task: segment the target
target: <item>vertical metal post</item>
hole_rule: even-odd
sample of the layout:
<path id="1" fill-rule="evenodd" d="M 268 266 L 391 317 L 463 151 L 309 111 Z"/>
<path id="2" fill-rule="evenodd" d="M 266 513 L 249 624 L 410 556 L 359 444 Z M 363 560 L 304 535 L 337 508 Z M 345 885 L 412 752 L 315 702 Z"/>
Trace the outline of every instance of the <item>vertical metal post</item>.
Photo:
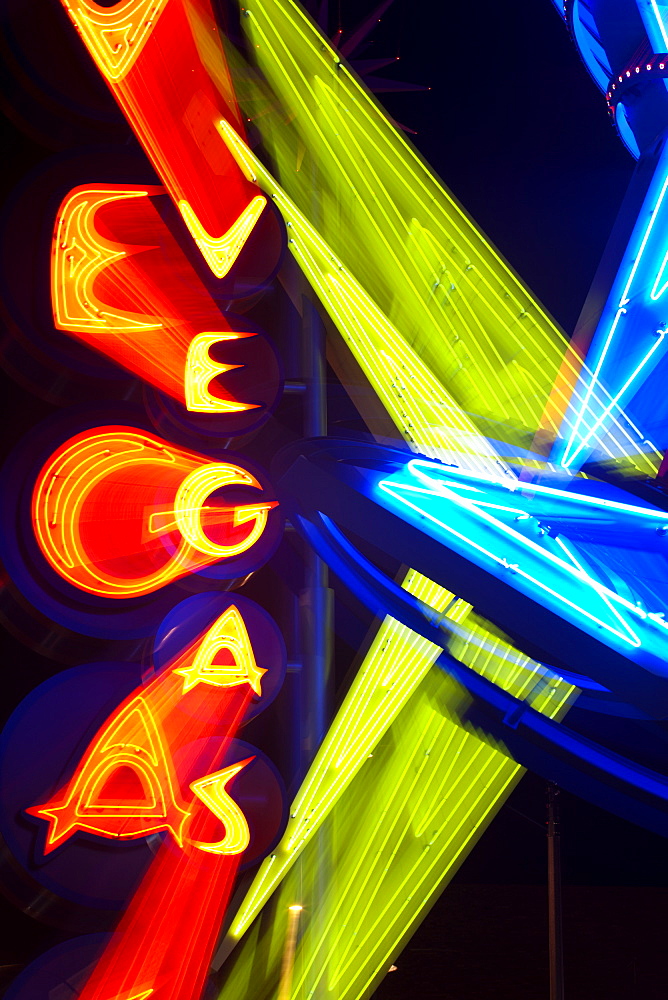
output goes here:
<path id="1" fill-rule="evenodd" d="M 306 555 L 305 588 L 301 596 L 303 661 L 305 669 L 306 697 L 303 739 L 305 755 L 309 762 L 327 730 L 328 718 L 329 691 L 331 683 L 331 656 L 333 621 L 333 593 L 329 586 L 328 566 L 310 548 Z M 306 386 L 304 421 L 304 437 L 318 437 L 327 435 L 326 361 L 325 356 L 325 331 L 320 317 L 311 302 L 304 298 L 303 304 L 304 312 L 304 374 Z"/>
<path id="2" fill-rule="evenodd" d="M 559 788 L 550 782 L 547 787 L 547 850 L 548 872 L 548 915 L 550 1000 L 564 1000 L 563 961 L 562 913 L 560 839 Z"/>
<path id="3" fill-rule="evenodd" d="M 305 587 L 300 596 L 302 651 L 302 762 L 304 772 L 310 764 L 328 728 L 331 703 L 334 608 L 333 592 L 329 587 L 329 571 L 326 563 L 309 547 L 306 554 Z M 306 391 L 304 403 L 304 432 L 306 437 L 321 437 L 327 434 L 326 362 L 324 325 L 311 301 L 303 299 L 303 356 Z M 317 936 L 326 932 L 326 914 L 323 903 L 330 880 L 332 847 L 327 831 L 321 827 L 316 836 L 318 848 L 318 874 L 309 908 L 312 928 Z M 326 989 L 321 983 L 316 989 L 313 1000 L 324 1000 Z"/>

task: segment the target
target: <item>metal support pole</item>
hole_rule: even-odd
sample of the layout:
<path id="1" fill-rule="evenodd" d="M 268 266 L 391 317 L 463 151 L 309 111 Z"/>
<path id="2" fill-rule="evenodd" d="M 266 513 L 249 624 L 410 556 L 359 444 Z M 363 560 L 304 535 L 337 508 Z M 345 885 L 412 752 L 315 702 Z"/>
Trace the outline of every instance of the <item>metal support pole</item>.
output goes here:
<path id="1" fill-rule="evenodd" d="M 560 841 L 559 788 L 550 782 L 547 787 L 547 849 L 548 871 L 548 916 L 550 1000 L 564 1000 L 563 963 L 562 911 Z"/>
<path id="2" fill-rule="evenodd" d="M 327 731 L 332 701 L 332 660 L 334 617 L 334 595 L 329 586 L 329 571 L 326 563 L 309 547 L 306 553 L 305 586 L 300 596 L 300 607 L 302 654 L 302 763 L 304 773 L 312 761 Z M 303 367 L 306 392 L 304 403 L 304 437 L 321 437 L 327 435 L 327 410 L 325 332 L 321 318 L 312 303 L 305 298 L 303 302 Z M 325 933 L 327 918 L 324 903 L 331 876 L 331 858 L 332 848 L 328 832 L 322 828 L 316 833 L 319 857 L 317 879 L 309 905 L 311 925 L 317 936 Z M 325 1000 L 322 983 L 316 989 L 313 1000 Z"/>
<path id="3" fill-rule="evenodd" d="M 330 699 L 333 620 L 333 593 L 329 586 L 329 574 L 327 564 L 310 548 L 306 556 L 305 588 L 301 596 L 303 657 L 307 689 L 305 726 L 303 734 L 305 755 L 309 763 L 326 732 L 329 722 L 328 714 Z M 303 348 L 303 365 L 306 394 L 304 405 L 304 437 L 318 437 L 327 435 L 326 359 L 324 327 L 317 311 L 309 300 L 304 299 Z"/>

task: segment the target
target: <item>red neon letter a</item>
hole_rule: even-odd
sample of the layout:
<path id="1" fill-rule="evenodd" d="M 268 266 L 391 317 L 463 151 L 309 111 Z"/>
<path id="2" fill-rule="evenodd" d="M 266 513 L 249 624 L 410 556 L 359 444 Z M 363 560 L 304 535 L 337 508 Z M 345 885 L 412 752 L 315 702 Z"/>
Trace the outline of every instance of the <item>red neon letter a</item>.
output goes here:
<path id="1" fill-rule="evenodd" d="M 64 791 L 53 801 L 27 809 L 28 814 L 48 820 L 49 828 L 45 849 L 46 855 L 79 829 L 106 838 L 132 839 L 168 829 L 181 846 L 183 824 L 190 813 L 177 803 L 178 790 L 170 758 L 157 725 L 144 699 L 140 696 L 127 703 L 108 722 L 90 746 Z"/>

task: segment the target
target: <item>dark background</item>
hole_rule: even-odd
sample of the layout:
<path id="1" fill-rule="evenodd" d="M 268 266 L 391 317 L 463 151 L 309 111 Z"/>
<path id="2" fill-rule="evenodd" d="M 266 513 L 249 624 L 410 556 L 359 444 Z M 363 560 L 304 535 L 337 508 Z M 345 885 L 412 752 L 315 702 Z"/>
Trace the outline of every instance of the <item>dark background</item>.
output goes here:
<path id="1" fill-rule="evenodd" d="M 380 74 L 431 87 L 430 91 L 379 95 L 392 117 L 415 131 L 413 143 L 568 334 L 573 329 L 634 165 L 609 120 L 603 97 L 594 86 L 550 0 L 481 0 L 477 3 L 395 1 L 375 29 L 361 58 L 400 55 L 399 63 Z M 377 992 L 377 999 L 478 1000 L 481 996 L 525 1000 L 548 996 L 544 780 L 530 775 L 518 787 L 413 939 Z M 562 796 L 566 986 L 568 1000 L 658 1000 L 668 995 L 665 938 L 668 927 L 668 870 L 665 841 L 564 792 Z M 6 191 L 43 160 L 86 142 L 128 144 L 127 130 L 114 114 L 95 71 L 87 73 L 92 99 L 102 111 L 96 136 L 79 127 L 76 112 L 25 96 L 39 89 L 39 77 L 17 86 L 14 63 L 6 73 Z M 5 903 L 2 907 L 4 984 L 27 962 L 59 937 Z M 24 661 L 27 669 L 9 691 L 8 708 L 49 673 L 48 664 L 26 654 L 21 644 L 7 636 L 2 652 L 8 670 Z M 17 438 L 49 409 L 43 402 L 7 384 L 9 438 Z M 329 1 L 329 31 L 344 28 L 344 38 L 374 7 L 368 0 Z M 23 8 L 38 19 L 46 0 L 24 0 Z M 74 45 L 68 58 L 85 61 Z"/>

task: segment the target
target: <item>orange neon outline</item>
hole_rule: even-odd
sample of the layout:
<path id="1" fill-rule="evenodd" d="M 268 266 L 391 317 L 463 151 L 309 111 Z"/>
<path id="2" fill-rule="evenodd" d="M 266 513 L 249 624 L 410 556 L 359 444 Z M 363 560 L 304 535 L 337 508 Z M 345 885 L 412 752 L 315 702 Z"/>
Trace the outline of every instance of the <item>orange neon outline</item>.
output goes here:
<path id="1" fill-rule="evenodd" d="M 161 321 L 145 322 L 130 313 L 111 312 L 95 295 L 94 285 L 97 275 L 116 261 L 136 253 L 156 248 L 148 246 L 131 247 L 105 239 L 95 229 L 95 215 L 101 207 L 112 202 L 148 196 L 148 190 L 108 188 L 77 187 L 71 191 L 60 207 L 54 228 L 51 279 L 52 304 L 55 324 L 58 329 L 75 332 L 115 330 L 134 331 L 160 329 L 162 325 Z"/>
<path id="2" fill-rule="evenodd" d="M 213 378 L 233 369 L 245 366 L 215 362 L 210 357 L 210 348 L 219 342 L 239 339 L 239 334 L 223 332 L 203 332 L 196 335 L 189 345 L 184 374 L 184 392 L 187 410 L 194 412 L 220 412 L 224 413 L 245 411 L 256 407 L 260 404 L 247 404 L 231 399 L 223 399 L 212 395 L 208 390 Z"/>
<path id="3" fill-rule="evenodd" d="M 116 81 L 125 76 L 138 57 L 168 0 L 129 0 L 124 4 L 112 8 L 99 6 L 89 0 L 62 0 L 74 25 L 83 37 L 97 65 L 106 78 Z"/>
<path id="4" fill-rule="evenodd" d="M 220 237 L 212 237 L 205 229 L 187 200 L 178 200 L 178 207 L 184 221 L 193 239 L 216 278 L 224 278 L 231 269 L 252 232 L 262 213 L 267 202 L 266 198 L 256 194 L 229 229 Z"/>
<path id="5" fill-rule="evenodd" d="M 225 790 L 226 786 L 236 774 L 256 757 L 251 756 L 235 764 L 192 782 L 189 787 L 193 792 L 225 826 L 225 834 L 222 840 L 215 843 L 190 841 L 196 848 L 209 853 L 221 855 L 235 855 L 243 853 L 250 842 L 250 829 L 243 811 Z"/>
<path id="6" fill-rule="evenodd" d="M 183 845 L 183 826 L 190 813 L 178 800 L 178 787 L 170 754 L 164 743 L 164 738 L 144 697 L 138 695 L 109 720 L 94 742 L 88 748 L 66 788 L 55 800 L 26 809 L 27 813 L 50 822 L 44 851 L 47 855 L 78 830 L 113 839 L 135 839 L 163 830 L 169 831 L 179 845 Z M 121 767 L 130 767 L 139 779 L 146 794 L 146 803 L 121 801 L 100 803 L 99 796 L 109 779 Z"/>
<path id="7" fill-rule="evenodd" d="M 40 472 L 33 492 L 32 513 L 35 534 L 42 553 L 56 572 L 78 588 L 102 596 L 125 598 L 152 592 L 179 577 L 218 560 L 242 554 L 258 541 L 267 524 L 269 510 L 278 505 L 276 501 L 225 508 L 201 507 L 208 494 L 225 485 L 241 484 L 261 489 L 261 485 L 249 472 L 229 463 L 207 463 L 202 456 L 173 447 L 160 438 L 128 428 L 110 427 L 74 437 L 55 452 Z M 166 533 L 176 527 L 182 534 L 181 540 L 165 566 L 145 576 L 132 579 L 117 577 L 102 571 L 91 563 L 80 539 L 79 524 L 88 495 L 101 482 L 116 470 L 147 462 L 173 470 L 177 462 L 186 473 L 177 491 L 173 509 L 166 511 L 145 511 L 147 533 Z M 253 526 L 247 537 L 234 545 L 222 545 L 210 541 L 204 532 L 201 521 L 203 511 L 211 511 L 222 519 L 231 517 L 234 527 L 253 520 Z M 156 528 L 157 518 L 169 519 Z"/>
<path id="8" fill-rule="evenodd" d="M 186 693 L 198 684 L 203 683 L 218 687 L 233 687 L 247 683 L 257 695 L 261 695 L 261 678 L 268 670 L 258 667 L 243 617 L 235 605 L 230 605 L 210 628 L 203 639 L 191 664 L 187 666 L 174 668 L 173 673 L 184 677 L 182 693 Z M 234 658 L 234 665 L 219 665 L 213 663 L 214 657 L 223 650 L 228 650 Z"/>

